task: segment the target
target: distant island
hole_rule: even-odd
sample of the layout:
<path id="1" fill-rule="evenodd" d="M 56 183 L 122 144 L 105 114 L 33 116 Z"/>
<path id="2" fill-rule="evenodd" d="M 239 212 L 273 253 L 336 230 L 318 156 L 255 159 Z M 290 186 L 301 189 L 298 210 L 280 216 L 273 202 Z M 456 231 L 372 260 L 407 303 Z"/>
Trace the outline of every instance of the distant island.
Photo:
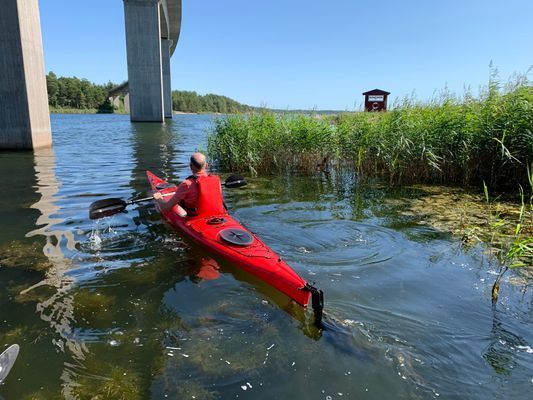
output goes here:
<path id="1" fill-rule="evenodd" d="M 109 99 L 109 92 L 120 84 L 109 82 L 105 84 L 96 84 L 84 79 L 73 77 L 59 77 L 53 72 L 49 72 L 46 77 L 48 93 L 48 99 L 51 112 L 80 113 L 125 113 L 123 106 L 115 107 Z M 332 110 L 293 110 L 271 109 L 264 107 L 256 107 L 243 104 L 225 96 L 213 94 L 201 95 L 194 91 L 187 91 L 173 90 L 172 95 L 173 110 L 177 112 L 190 113 L 209 113 L 232 114 L 263 110 L 279 113 L 289 112 L 294 113 L 311 113 L 330 114 L 339 112 Z"/>

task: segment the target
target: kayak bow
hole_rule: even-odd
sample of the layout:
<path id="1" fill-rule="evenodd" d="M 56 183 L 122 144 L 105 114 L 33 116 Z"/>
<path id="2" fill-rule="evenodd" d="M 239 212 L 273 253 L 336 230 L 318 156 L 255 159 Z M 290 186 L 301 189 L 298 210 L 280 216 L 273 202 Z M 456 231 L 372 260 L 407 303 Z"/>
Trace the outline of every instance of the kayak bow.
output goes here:
<path id="1" fill-rule="evenodd" d="M 163 211 L 158 207 L 163 216 L 175 230 L 190 238 L 215 254 L 225 259 L 237 267 L 255 276 L 289 297 L 305 308 L 311 299 L 317 325 L 321 323 L 323 304 L 323 293 L 301 277 L 278 255 L 264 243 L 252 232 L 247 229 L 224 210 L 215 211 L 194 216 L 179 216 L 176 206 L 167 211 Z M 164 195 L 175 191 L 176 187 L 148 171 L 147 176 L 153 191 Z"/>

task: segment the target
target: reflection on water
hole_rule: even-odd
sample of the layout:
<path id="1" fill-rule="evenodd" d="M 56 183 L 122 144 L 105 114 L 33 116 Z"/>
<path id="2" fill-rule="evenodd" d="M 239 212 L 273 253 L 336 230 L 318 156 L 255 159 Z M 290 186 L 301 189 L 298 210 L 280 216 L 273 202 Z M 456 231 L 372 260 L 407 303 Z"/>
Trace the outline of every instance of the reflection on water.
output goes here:
<path id="1" fill-rule="evenodd" d="M 57 346 L 63 351 L 66 345 L 75 358 L 83 357 L 83 344 L 71 339 L 72 331 L 71 325 L 73 316 L 74 306 L 72 296 L 68 295 L 75 280 L 66 273 L 73 268 L 72 261 L 63 254 L 63 248 L 71 252 L 75 250 L 76 243 L 73 232 L 59 228 L 62 218 L 54 218 L 54 214 L 59 214 L 60 207 L 55 204 L 55 197 L 60 189 L 55 173 L 55 156 L 52 149 L 36 151 L 34 157 L 34 165 L 37 183 L 36 192 L 40 195 L 40 199 L 30 207 L 38 210 L 40 214 L 36 222 L 37 228 L 27 233 L 26 237 L 30 238 L 36 236 L 44 237 L 46 242 L 43 248 L 43 252 L 50 262 L 45 272 L 45 278 L 39 282 L 19 292 L 23 296 L 43 285 L 56 288 L 54 295 L 47 299 L 37 303 L 36 310 L 40 315 L 41 319 L 49 323 L 52 330 L 56 332 L 60 338 L 53 340 L 53 344 Z"/>
<path id="2" fill-rule="evenodd" d="M 498 311 L 494 310 L 493 320 L 491 334 L 490 343 L 483 355 L 486 360 L 498 374 L 510 375 L 513 369 L 517 367 L 517 363 L 516 359 L 519 352 L 533 353 L 533 350 L 523 338 L 505 328 L 505 323 L 499 319 Z"/>
<path id="3" fill-rule="evenodd" d="M 507 286 L 496 314 L 490 310 L 490 287 L 493 277 L 487 270 L 482 246 L 464 250 L 451 229 L 445 198 L 463 198 L 463 192 L 441 188 L 416 187 L 395 189 L 380 185 L 360 185 L 352 173 L 333 173 L 326 175 L 250 178 L 248 187 L 224 193 L 232 213 L 279 253 L 306 279 L 314 281 L 326 292 L 325 331 L 319 332 L 309 321 L 310 315 L 268 286 L 176 235 L 148 202 L 129 207 L 127 212 L 95 222 L 88 219 L 88 205 L 105 197 L 138 198 L 147 195 L 145 170 L 149 169 L 174 182 L 187 177 L 189 153 L 205 147 L 211 116 L 178 116 L 167 124 L 131 124 L 126 116 L 109 115 L 53 116 L 54 150 L 34 153 L 0 153 L 1 215 L 3 228 L 0 232 L 0 348 L 16 342 L 22 346 L 18 361 L 0 392 L 7 399 L 104 398 L 108 399 L 183 398 L 332 398 L 526 398 L 533 382 L 531 293 L 521 284 Z"/>

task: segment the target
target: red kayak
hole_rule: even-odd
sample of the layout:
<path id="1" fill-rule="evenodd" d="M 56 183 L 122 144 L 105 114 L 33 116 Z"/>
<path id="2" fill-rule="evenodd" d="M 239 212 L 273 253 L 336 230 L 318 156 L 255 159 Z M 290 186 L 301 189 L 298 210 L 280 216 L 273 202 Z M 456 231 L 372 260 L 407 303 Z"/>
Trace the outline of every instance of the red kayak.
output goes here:
<path id="1" fill-rule="evenodd" d="M 177 206 L 167 211 L 161 211 L 164 218 L 179 232 L 241 269 L 265 282 L 286 295 L 302 306 L 306 307 L 312 294 L 312 304 L 318 321 L 322 313 L 323 294 L 300 277 L 286 262 L 255 235 L 228 214 L 223 202 L 219 177 L 212 175 L 196 178 L 199 188 L 198 206 L 193 215 L 180 216 L 184 211 Z M 176 186 L 168 183 L 164 180 L 147 171 L 148 179 L 154 193 L 159 192 L 164 195 L 176 191 Z"/>

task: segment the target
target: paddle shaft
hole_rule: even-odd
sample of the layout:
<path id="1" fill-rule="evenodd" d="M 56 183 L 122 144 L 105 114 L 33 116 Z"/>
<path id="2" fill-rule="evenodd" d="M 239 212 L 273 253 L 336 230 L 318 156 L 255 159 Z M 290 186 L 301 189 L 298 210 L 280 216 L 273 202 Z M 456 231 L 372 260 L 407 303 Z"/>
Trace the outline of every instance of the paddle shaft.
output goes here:
<path id="1" fill-rule="evenodd" d="M 134 200 L 132 200 L 125 203 L 129 205 L 146 201 L 153 200 L 154 198 L 154 196 L 150 196 L 152 197 L 148 197 Z M 161 196 L 163 197 L 167 197 L 172 196 L 176 193 L 174 192 L 169 192 L 171 193 L 166 193 Z"/>
<path id="2" fill-rule="evenodd" d="M 120 212 L 124 211 L 128 205 L 130 205 L 146 201 L 154 200 L 153 196 L 134 200 L 126 201 L 117 198 L 105 199 L 94 202 L 91 206 L 89 211 L 89 215 L 90 219 L 97 219 L 113 215 Z M 161 195 L 164 197 L 174 196 L 175 192 L 172 192 Z"/>
<path id="3" fill-rule="evenodd" d="M 99 200 L 91 204 L 89 214 L 90 219 L 97 219 L 113 215 L 120 212 L 124 211 L 128 205 L 154 200 L 154 196 L 150 196 L 134 200 L 127 201 L 117 198 L 105 199 Z M 237 176 L 232 176 L 221 185 L 230 188 L 236 188 L 244 186 L 247 184 L 243 177 Z M 176 194 L 176 190 L 168 193 L 162 194 L 162 197 L 168 197 Z"/>
<path id="4" fill-rule="evenodd" d="M 245 180 L 244 179 L 240 179 L 230 182 L 225 182 L 221 184 L 224 186 L 230 187 L 234 186 L 237 187 L 242 186 L 247 184 Z M 155 196 L 151 196 L 126 202 L 127 205 L 130 205 L 146 201 L 153 200 Z M 169 192 L 171 193 L 166 193 L 162 195 L 162 197 L 166 197 L 174 195 L 177 192 Z M 225 204 L 224 202 L 224 207 L 228 210 Z"/>
<path id="5" fill-rule="evenodd" d="M 234 186 L 241 186 L 246 185 L 246 181 L 243 179 L 242 179 L 230 182 L 223 182 L 222 185 L 225 186 L 229 187 Z M 153 200 L 154 198 L 152 195 L 151 197 L 147 197 L 130 201 L 129 201 L 125 203 L 129 205 L 150 200 Z M 171 196 L 175 194 L 175 192 L 171 192 L 169 193 L 164 194 L 161 196 L 166 197 Z"/>

